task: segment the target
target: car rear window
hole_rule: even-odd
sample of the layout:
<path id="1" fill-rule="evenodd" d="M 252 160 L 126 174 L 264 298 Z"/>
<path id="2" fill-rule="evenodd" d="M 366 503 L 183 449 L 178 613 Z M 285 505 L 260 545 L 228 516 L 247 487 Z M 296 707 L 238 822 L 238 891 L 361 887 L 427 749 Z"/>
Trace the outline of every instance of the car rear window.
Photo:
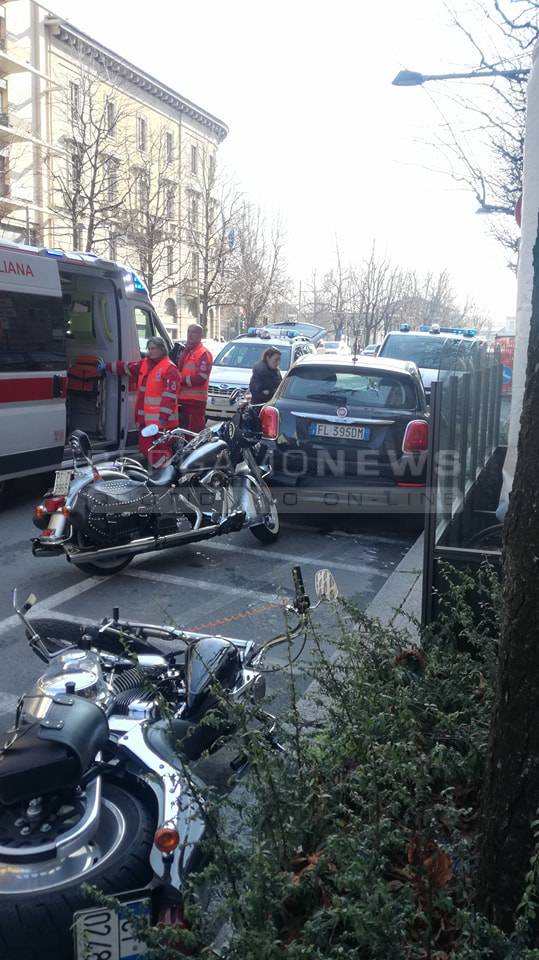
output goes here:
<path id="1" fill-rule="evenodd" d="M 238 368 L 251 369 L 256 363 L 260 361 L 265 350 L 272 345 L 271 340 L 263 345 L 243 341 L 228 343 L 217 356 L 214 361 L 214 366 L 224 366 Z M 281 353 L 280 369 L 287 370 L 290 365 L 291 346 L 286 346 L 276 345 Z"/>
<path id="2" fill-rule="evenodd" d="M 352 371 L 348 368 L 342 370 L 320 366 L 312 367 L 301 366 L 292 369 L 281 387 L 280 396 L 290 400 L 311 401 L 315 403 L 333 403 L 354 406 L 382 407 L 412 410 L 417 406 L 416 392 L 413 380 L 409 377 L 391 373 Z"/>

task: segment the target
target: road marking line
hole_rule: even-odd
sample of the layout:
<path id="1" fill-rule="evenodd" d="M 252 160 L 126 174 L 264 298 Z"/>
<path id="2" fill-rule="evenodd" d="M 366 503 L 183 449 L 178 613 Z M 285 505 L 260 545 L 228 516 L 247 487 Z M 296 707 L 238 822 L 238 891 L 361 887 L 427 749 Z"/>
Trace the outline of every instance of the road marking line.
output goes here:
<path id="1" fill-rule="evenodd" d="M 0 692 L 0 715 L 10 712 L 14 709 L 19 699 L 18 695 L 4 693 Z"/>
<path id="2" fill-rule="evenodd" d="M 71 586 L 38 602 L 32 609 L 32 615 L 41 614 L 50 611 L 55 607 L 64 603 L 95 587 L 103 582 L 101 577 L 92 577 L 86 579 Z M 0 636 L 12 629 L 14 627 L 21 624 L 20 619 L 17 614 L 14 614 L 0 622 Z"/>
<path id="3" fill-rule="evenodd" d="M 125 576 L 149 580 L 179 586 L 198 589 L 215 593 L 222 593 L 247 598 L 251 597 L 255 600 L 274 603 L 278 598 L 277 594 L 266 594 L 247 589 L 239 588 L 224 584 L 220 584 L 204 580 L 194 579 L 158 572 L 130 569 L 122 571 L 121 576 Z"/>
<path id="4" fill-rule="evenodd" d="M 350 564 L 339 561 L 334 561 L 329 558 L 313 558 L 301 555 L 294 555 L 274 551 L 270 548 L 262 550 L 231 544 L 208 542 L 204 544 L 204 548 L 228 552 L 237 552 L 262 559 L 272 558 L 291 563 L 295 565 L 300 564 L 319 567 L 326 566 L 332 569 L 342 570 L 353 573 L 374 573 L 373 568 L 359 563 Z"/>

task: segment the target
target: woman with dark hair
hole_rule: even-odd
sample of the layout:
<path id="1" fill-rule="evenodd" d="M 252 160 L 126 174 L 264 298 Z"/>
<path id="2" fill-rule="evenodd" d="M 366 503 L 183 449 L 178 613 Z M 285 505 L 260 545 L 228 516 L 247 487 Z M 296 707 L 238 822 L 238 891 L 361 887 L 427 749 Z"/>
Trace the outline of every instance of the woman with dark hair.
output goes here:
<path id="1" fill-rule="evenodd" d="M 255 406 L 265 404 L 271 399 L 282 380 L 282 376 L 279 368 L 279 364 L 281 357 L 281 352 L 275 347 L 269 347 L 264 352 L 260 361 L 254 365 L 251 378 L 249 385 L 249 390 L 251 394 L 251 404 Z"/>

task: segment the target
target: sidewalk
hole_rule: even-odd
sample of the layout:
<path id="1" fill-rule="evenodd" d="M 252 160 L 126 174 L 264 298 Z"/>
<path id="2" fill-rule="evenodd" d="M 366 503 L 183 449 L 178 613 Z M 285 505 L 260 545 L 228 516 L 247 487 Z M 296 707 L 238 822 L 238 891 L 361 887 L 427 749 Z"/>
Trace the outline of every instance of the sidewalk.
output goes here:
<path id="1" fill-rule="evenodd" d="M 366 609 L 367 616 L 379 619 L 385 625 L 406 628 L 414 635 L 418 636 L 417 630 L 408 618 L 412 617 L 420 621 L 421 615 L 423 550 L 423 533 L 398 565 Z"/>

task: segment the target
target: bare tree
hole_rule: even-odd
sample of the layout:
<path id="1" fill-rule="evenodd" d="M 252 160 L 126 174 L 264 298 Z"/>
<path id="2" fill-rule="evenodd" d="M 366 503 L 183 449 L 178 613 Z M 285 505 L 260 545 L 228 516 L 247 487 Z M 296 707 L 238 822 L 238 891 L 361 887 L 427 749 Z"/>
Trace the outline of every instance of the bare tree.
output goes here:
<path id="1" fill-rule="evenodd" d="M 210 310 L 230 304 L 232 296 L 231 288 L 233 283 L 237 224 L 241 208 L 241 195 L 230 181 L 217 170 L 215 151 L 199 148 L 197 155 L 196 172 L 193 177 L 187 198 L 187 208 L 182 219 L 182 240 L 187 244 L 188 253 L 182 272 L 194 290 L 197 304 L 196 312 L 206 334 Z"/>
<path id="2" fill-rule="evenodd" d="M 125 138 L 124 122 L 128 116 L 127 100 L 116 98 L 113 80 L 107 87 L 109 93 L 103 94 L 103 78 L 95 76 L 82 60 L 77 73 L 66 75 L 65 86 L 55 89 L 53 95 L 59 100 L 56 106 L 63 132 L 61 139 L 65 152 L 63 157 L 51 155 L 48 160 L 54 192 L 54 206 L 57 217 L 57 232 L 66 236 L 73 248 L 88 251 L 101 248 L 114 236 L 117 218 L 125 203 L 127 189 L 124 162 L 129 151 Z"/>
<path id="3" fill-rule="evenodd" d="M 286 298 L 289 290 L 289 279 L 287 275 L 284 254 L 284 239 L 281 226 L 277 222 L 268 228 L 260 209 L 247 202 L 243 202 L 237 221 L 235 247 L 234 274 L 231 287 L 233 300 L 243 311 L 245 322 L 254 326 L 270 304 Z"/>
<path id="4" fill-rule="evenodd" d="M 344 336 L 347 323 L 347 315 L 350 310 L 352 293 L 351 286 L 353 275 L 352 268 L 344 266 L 338 240 L 336 240 L 336 263 L 324 276 L 321 292 L 321 301 L 329 324 L 333 329 L 335 337 L 339 340 Z"/>
<path id="5" fill-rule="evenodd" d="M 479 211 L 490 214 L 489 227 L 492 234 L 507 250 L 509 266 L 516 268 L 519 234 L 513 215 L 522 187 L 522 181 L 527 72 L 531 61 L 531 53 L 539 35 L 539 0 L 474 0 L 463 9 L 448 5 L 452 23 L 469 46 L 472 62 L 469 71 L 489 71 L 495 75 L 486 81 L 474 80 L 470 85 L 460 81 L 457 93 L 454 84 L 437 85 L 427 91 L 439 110 L 441 120 L 439 132 L 434 144 L 438 156 L 445 155 L 445 168 L 457 182 L 462 184 L 474 194 Z"/>
<path id="6" fill-rule="evenodd" d="M 145 126 L 138 129 L 138 150 L 141 160 L 129 166 L 126 175 L 128 186 L 126 201 L 119 225 L 127 246 L 139 269 L 151 296 L 155 296 L 178 284 L 180 271 L 179 254 L 179 202 L 177 186 L 177 164 L 164 128 L 149 133 Z"/>

